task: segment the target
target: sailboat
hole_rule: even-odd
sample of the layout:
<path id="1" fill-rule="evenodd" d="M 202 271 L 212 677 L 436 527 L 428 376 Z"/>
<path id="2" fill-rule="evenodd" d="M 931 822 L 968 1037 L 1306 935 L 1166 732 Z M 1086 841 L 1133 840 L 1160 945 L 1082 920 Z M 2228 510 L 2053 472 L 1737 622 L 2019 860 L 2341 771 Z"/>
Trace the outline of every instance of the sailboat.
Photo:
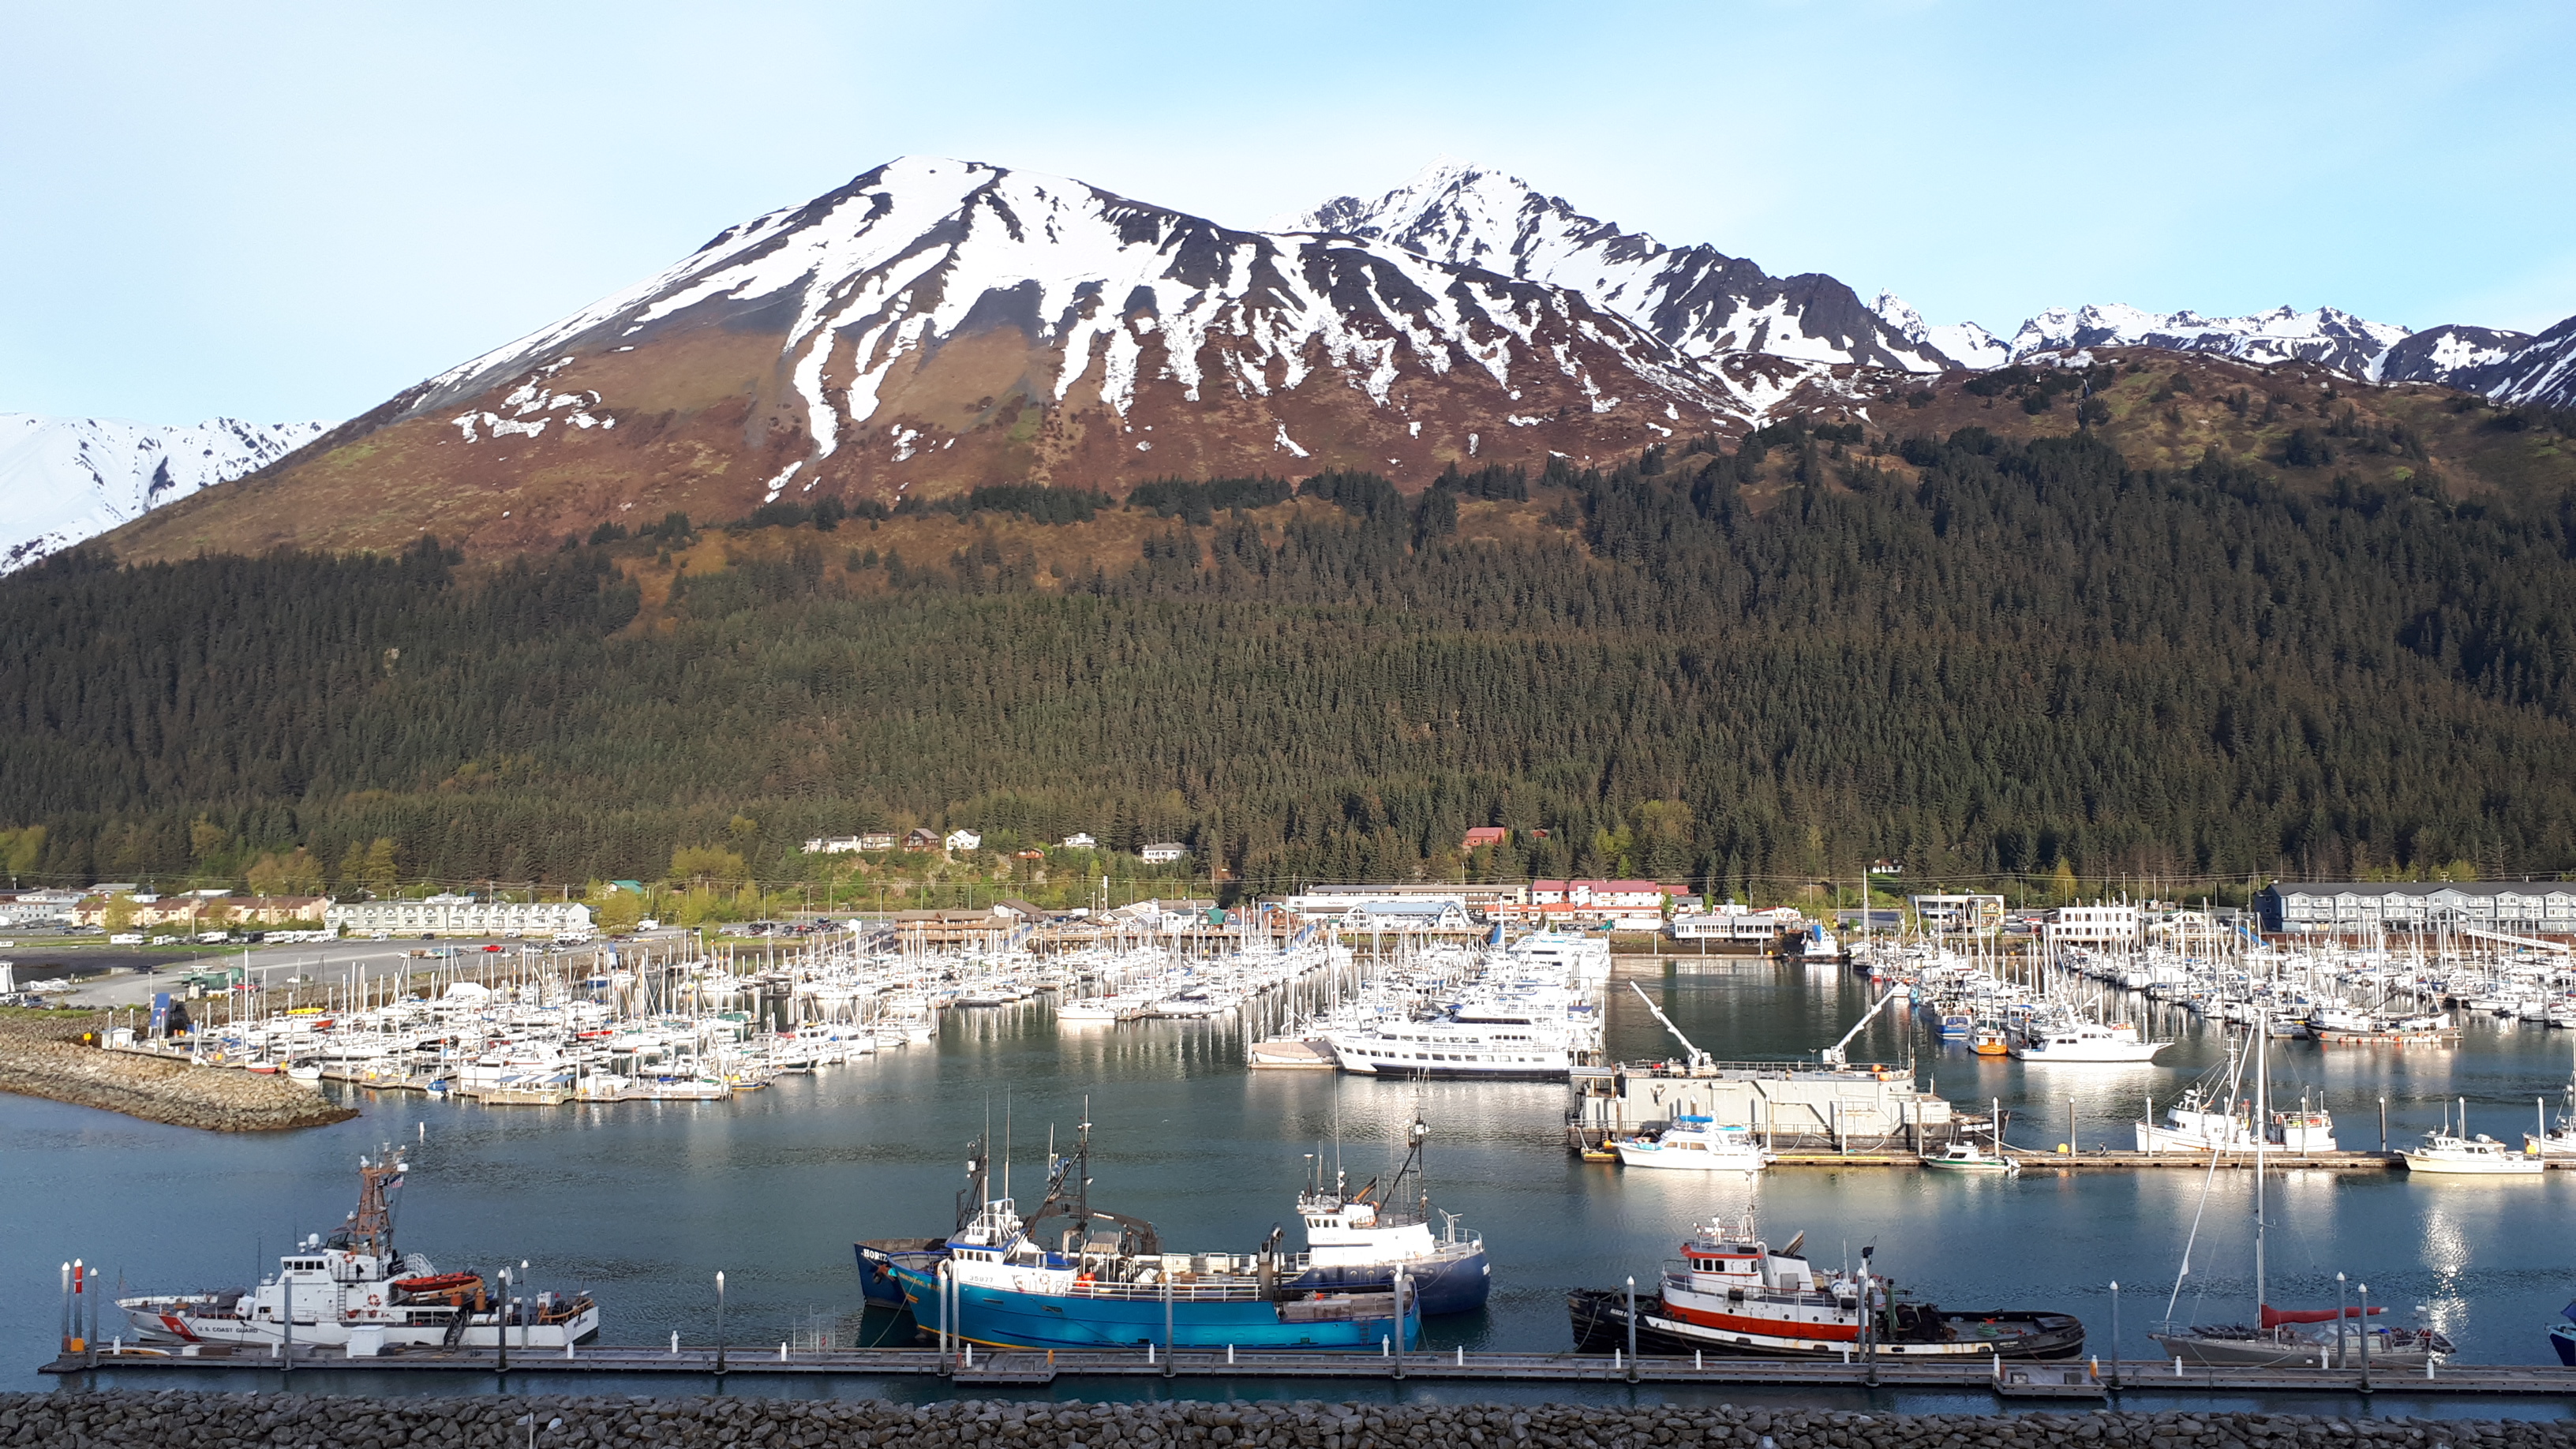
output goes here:
<path id="1" fill-rule="evenodd" d="M 2561 1111 L 2554 1126 L 2543 1122 L 2539 1124 L 2542 1130 L 2534 1134 L 2526 1134 L 2526 1149 L 2533 1157 L 2543 1159 L 2555 1157 L 2576 1158 L 2576 1066 L 2572 1066 L 2568 1087 L 2562 1099 Z M 2568 1342 L 2561 1340 L 2562 1353 L 2567 1350 Z"/>
<path id="2" fill-rule="evenodd" d="M 2266 1261 L 2266 1178 L 2264 1154 L 2269 1142 L 2259 1133 L 2253 1142 L 2255 1324 L 2172 1325 L 2170 1302 L 2166 1326 L 2148 1335 L 2172 1358 L 2188 1364 L 2340 1367 L 2366 1353 L 2370 1362 L 2393 1369 L 2418 1368 L 2455 1350 L 2449 1338 L 2430 1328 L 2371 1326 L 2361 1309 L 2282 1310 L 2268 1304 Z M 2268 1120 L 2268 1028 L 2260 1013 L 2253 1033 L 2257 1046 L 2255 1119 Z M 2189 1269 L 2189 1245 L 2173 1294 L 2177 1301 Z M 2220 1153 L 2212 1151 L 2208 1178 L 2215 1179 Z M 2370 1316 L 2386 1311 L 2381 1307 L 2370 1307 Z"/>

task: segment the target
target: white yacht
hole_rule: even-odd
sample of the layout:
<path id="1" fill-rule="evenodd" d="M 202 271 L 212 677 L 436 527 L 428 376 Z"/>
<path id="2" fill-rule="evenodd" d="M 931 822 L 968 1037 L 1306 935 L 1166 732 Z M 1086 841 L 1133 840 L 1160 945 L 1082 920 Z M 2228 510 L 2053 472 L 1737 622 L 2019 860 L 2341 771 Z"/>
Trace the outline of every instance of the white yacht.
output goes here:
<path id="1" fill-rule="evenodd" d="M 2016 1175 L 2021 1167 L 2018 1160 L 1988 1150 L 1973 1140 L 1952 1141 L 1940 1153 L 1924 1156 L 1921 1160 L 1924 1168 L 1952 1172 Z"/>
<path id="2" fill-rule="evenodd" d="M 1365 1075 L 1430 1077 L 1565 1078 L 1577 1055 L 1567 1029 L 1529 1022 L 1466 1022 L 1444 1019 L 1376 1022 L 1329 1032 L 1325 1038 L 1345 1071 Z"/>
<path id="3" fill-rule="evenodd" d="M 2043 1024 L 2034 1020 L 2023 1039 L 2011 1048 L 2011 1055 L 2018 1060 L 2096 1064 L 2145 1064 L 2171 1043 L 2140 1041 L 2134 1027 L 2123 1024 L 2108 1026 L 2072 1020 L 2060 1020 Z"/>
<path id="4" fill-rule="evenodd" d="M 1682 1115 L 1658 1135 L 1617 1139 L 1612 1144 L 1623 1167 L 1679 1170 L 1759 1172 L 1776 1158 L 1763 1148 L 1750 1127 L 1719 1125 L 1705 1115 Z"/>

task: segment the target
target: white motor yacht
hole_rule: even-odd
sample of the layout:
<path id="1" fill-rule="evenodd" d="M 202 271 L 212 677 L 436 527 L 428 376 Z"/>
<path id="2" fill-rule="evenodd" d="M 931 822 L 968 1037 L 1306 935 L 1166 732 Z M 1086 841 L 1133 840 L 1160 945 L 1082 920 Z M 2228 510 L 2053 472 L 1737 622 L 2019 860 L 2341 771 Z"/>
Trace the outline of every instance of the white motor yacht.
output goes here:
<path id="1" fill-rule="evenodd" d="M 1612 1144 L 1624 1167 L 1665 1169 L 1758 1172 L 1775 1160 L 1774 1155 L 1763 1149 L 1748 1126 L 1720 1126 L 1704 1115 L 1682 1115 L 1659 1135 L 1617 1139 Z"/>

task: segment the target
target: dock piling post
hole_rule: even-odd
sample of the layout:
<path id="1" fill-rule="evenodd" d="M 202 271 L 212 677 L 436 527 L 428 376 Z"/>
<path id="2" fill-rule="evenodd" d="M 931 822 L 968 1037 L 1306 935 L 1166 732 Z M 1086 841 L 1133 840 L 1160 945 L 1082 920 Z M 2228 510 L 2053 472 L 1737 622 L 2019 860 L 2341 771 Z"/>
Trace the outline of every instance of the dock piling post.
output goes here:
<path id="1" fill-rule="evenodd" d="M 721 1377 L 726 1371 L 726 1350 L 724 1316 L 725 1274 L 720 1269 L 715 1276 L 716 1298 L 716 1350 L 714 1372 Z"/>
<path id="2" fill-rule="evenodd" d="M 282 1293 L 283 1312 L 282 1317 L 282 1372 L 291 1373 L 294 1357 L 292 1330 L 294 1325 L 293 1280 L 283 1268 L 279 1276 Z M 76 1289 L 79 1269 L 76 1259 L 75 1268 L 75 1283 Z"/>
<path id="3" fill-rule="evenodd" d="M 1392 1340 L 1393 1377 L 1400 1382 L 1405 1378 L 1406 1323 L 1405 1310 L 1405 1274 L 1400 1264 L 1395 1271 L 1392 1282 L 1394 1317 Z"/>
<path id="4" fill-rule="evenodd" d="M 2367 1283 L 2356 1284 L 2360 1302 L 2360 1348 L 2361 1368 L 2360 1391 L 2366 1395 L 2373 1392 L 2370 1363 L 2370 1342 L 2367 1331 L 2369 1310 Z"/>
<path id="5" fill-rule="evenodd" d="M 2346 1274 L 2340 1271 L 2335 1275 L 2337 1284 L 2337 1336 L 2335 1344 L 2334 1367 L 2339 1370 L 2347 1367 L 2347 1311 L 2345 1301 Z M 2366 1330 L 2366 1319 L 2361 1326 Z"/>
<path id="6" fill-rule="evenodd" d="M 1632 1274 L 1626 1278 L 1626 1376 L 1632 1384 L 1636 1379 L 1635 1361 L 1637 1338 L 1637 1318 L 1635 1280 Z"/>
<path id="7" fill-rule="evenodd" d="M 2379 1151 L 2384 1155 L 2388 1150 L 2387 1119 L 2387 1098 L 2383 1094 L 2378 1100 L 2379 1138 Z"/>
<path id="8" fill-rule="evenodd" d="M 2110 1283 L 2112 1320 L 2111 1351 L 2112 1368 L 2110 1380 L 2111 1387 L 2115 1390 L 2119 1387 L 2120 1361 L 2120 1323 L 2119 1300 L 2120 1286 L 2114 1279 Z M 1999 1370 L 2000 1360 L 1999 1355 L 1997 1361 Z"/>
<path id="9" fill-rule="evenodd" d="M 1176 1373 L 1173 1361 L 1174 1343 L 1174 1290 L 1169 1270 L 1167 1266 L 1162 1273 L 1162 1292 L 1164 1312 L 1163 1377 L 1170 1378 Z"/>
<path id="10" fill-rule="evenodd" d="M 501 1292 L 493 1313 L 496 1345 L 496 1374 L 506 1375 L 508 1371 L 507 1352 L 507 1327 L 513 1282 L 510 1269 L 506 1266 L 498 1271 Z M 291 1293 L 290 1289 L 288 1314 L 290 1339 L 289 1356 L 291 1360 Z"/>

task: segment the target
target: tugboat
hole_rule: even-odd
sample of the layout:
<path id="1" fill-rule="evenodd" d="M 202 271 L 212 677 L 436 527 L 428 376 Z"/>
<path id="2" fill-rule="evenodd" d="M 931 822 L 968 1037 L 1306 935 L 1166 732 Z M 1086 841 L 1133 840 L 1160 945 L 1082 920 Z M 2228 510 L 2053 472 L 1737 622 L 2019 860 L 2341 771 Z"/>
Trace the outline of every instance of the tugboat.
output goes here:
<path id="1" fill-rule="evenodd" d="M 1747 1221 L 1701 1225 L 1683 1245 L 1683 1266 L 1663 1273 L 1657 1293 L 1636 1297 L 1636 1351 L 1669 1354 L 1700 1352 L 1770 1358 L 1826 1358 L 1873 1351 L 1907 1359 L 2050 1359 L 2076 1356 L 2084 1344 L 2084 1325 L 2072 1315 L 2034 1312 L 1944 1312 L 1935 1304 L 1911 1302 L 1892 1293 L 1890 1280 L 1873 1272 L 1867 1247 L 1860 1272 L 1817 1272 L 1799 1252 L 1803 1232 L 1775 1253 Z M 1627 1297 L 1621 1290 L 1577 1289 L 1567 1296 L 1577 1352 L 1601 1352 L 1625 1345 L 1630 1329 Z"/>
<path id="2" fill-rule="evenodd" d="M 873 1298 L 879 1283 L 897 1286 L 921 1328 L 993 1347 L 1082 1350 L 1159 1346 L 1167 1350 L 1228 1348 L 1378 1349 L 1389 1338 L 1410 1346 L 1419 1339 L 1421 1302 L 1409 1272 L 1394 1265 L 1381 1286 L 1310 1286 L 1304 1281 L 1311 1264 L 1278 1253 L 1279 1228 L 1252 1254 L 1164 1252 L 1150 1224 L 1088 1207 L 1088 1123 L 1083 1123 L 1076 1156 L 1050 1161 L 1046 1196 L 1036 1213 L 1023 1220 L 1009 1195 L 985 1199 L 949 1238 L 906 1247 L 874 1241 L 856 1245 Z M 1067 1220 L 1051 1248 L 1033 1230 L 1057 1216 Z M 981 1193 L 983 1180 L 981 1152 L 970 1164 L 970 1191 Z M 1476 1278 L 1483 1278 L 1479 1242 Z"/>
<path id="3" fill-rule="evenodd" d="M 393 1246 L 394 1202 L 408 1169 L 400 1155 L 387 1150 L 360 1163 L 361 1191 L 357 1208 L 329 1238 L 313 1235 L 281 1257 L 279 1273 L 254 1288 L 117 1299 L 127 1321 L 146 1341 L 187 1345 L 297 1345 L 341 1348 L 352 1356 L 370 1356 L 390 1346 L 494 1346 L 506 1328 L 510 1347 L 559 1348 L 596 1336 L 599 1310 L 588 1294 L 497 1299 L 478 1273 L 441 1273 L 421 1254 L 397 1254 Z"/>

